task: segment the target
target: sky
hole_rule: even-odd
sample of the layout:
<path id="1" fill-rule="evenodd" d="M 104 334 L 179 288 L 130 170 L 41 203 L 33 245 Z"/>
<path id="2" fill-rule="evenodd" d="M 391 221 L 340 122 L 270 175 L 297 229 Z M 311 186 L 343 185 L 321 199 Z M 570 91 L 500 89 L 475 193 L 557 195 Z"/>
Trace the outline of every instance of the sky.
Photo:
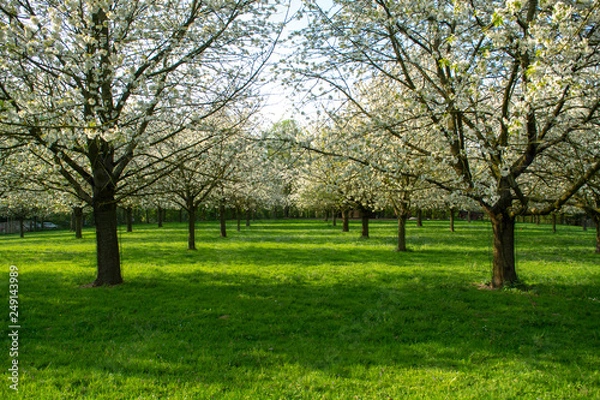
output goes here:
<path id="1" fill-rule="evenodd" d="M 294 119 L 300 123 L 307 118 L 316 113 L 316 109 L 307 104 L 302 105 L 303 93 L 293 93 L 291 89 L 285 87 L 277 82 L 271 82 L 263 87 L 261 92 L 265 97 L 265 105 L 261 113 L 265 123 L 267 126 L 285 119 Z M 306 26 L 307 22 L 304 18 L 300 20 L 292 18 L 285 28 L 282 36 L 282 40 L 293 31 L 301 29 Z M 285 45 L 280 45 L 275 51 L 271 61 L 275 65 L 280 58 L 289 57 L 289 55 L 294 49 L 285 48 Z M 288 18 L 296 14 L 301 7 L 302 0 L 290 0 L 290 10 L 282 10 L 280 17 L 282 21 L 288 11 Z M 316 0 L 324 9 L 331 7 L 331 0 Z M 269 79 L 270 75 L 268 71 L 264 78 Z M 306 115 L 301 115 L 303 111 Z"/>
<path id="2" fill-rule="evenodd" d="M 297 110 L 293 102 L 290 98 L 291 94 L 291 90 L 276 82 L 270 82 L 261 88 L 261 92 L 265 97 L 265 105 L 261 113 L 266 122 L 274 123 L 286 119 L 298 119 L 299 110 Z M 293 19 L 285 26 L 281 39 L 285 39 L 290 32 L 302 28 L 306 22 Z M 293 49 L 286 49 L 284 44 L 277 47 L 272 57 L 271 62 L 276 65 L 279 60 L 287 56 Z M 293 15 L 301 8 L 301 0 L 290 0 L 290 11 L 282 10 L 281 19 L 285 17 L 287 11 L 289 16 Z M 269 71 L 266 71 L 265 79 L 272 79 L 273 77 Z"/>

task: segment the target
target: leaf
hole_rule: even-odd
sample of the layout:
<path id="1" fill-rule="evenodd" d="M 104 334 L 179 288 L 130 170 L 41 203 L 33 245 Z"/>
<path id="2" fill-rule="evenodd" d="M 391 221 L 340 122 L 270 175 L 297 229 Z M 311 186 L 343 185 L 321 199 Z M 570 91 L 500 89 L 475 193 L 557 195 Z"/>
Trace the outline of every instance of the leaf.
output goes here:
<path id="1" fill-rule="evenodd" d="M 500 27 L 500 26 L 504 25 L 504 20 L 502 16 L 496 12 L 494 12 L 492 16 L 492 25 L 495 27 Z"/>

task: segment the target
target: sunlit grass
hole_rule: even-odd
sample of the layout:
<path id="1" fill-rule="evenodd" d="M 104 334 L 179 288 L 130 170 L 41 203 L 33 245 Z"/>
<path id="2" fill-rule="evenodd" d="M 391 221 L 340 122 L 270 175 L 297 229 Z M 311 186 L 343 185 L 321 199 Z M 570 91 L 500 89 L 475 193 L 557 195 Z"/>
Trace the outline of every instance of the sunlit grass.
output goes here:
<path id="1" fill-rule="evenodd" d="M 20 398 L 35 399 L 386 399 L 516 399 L 575 399 L 600 398 L 600 330 L 600 259 L 593 253 L 594 233 L 561 226 L 555 235 L 548 226 L 520 224 L 517 229 L 517 269 L 531 290 L 487 291 L 478 288 L 491 277 L 491 228 L 483 222 L 459 223 L 456 232 L 450 233 L 446 222 L 427 221 L 425 228 L 409 227 L 409 253 L 394 252 L 394 221 L 373 221 L 370 240 L 359 239 L 357 224 L 346 234 L 322 221 L 259 221 L 237 233 L 231 228 L 228 238 L 220 238 L 217 223 L 200 223 L 198 230 L 198 251 L 186 251 L 185 225 L 174 224 L 159 228 L 137 224 L 132 233 L 121 232 L 124 285 L 111 288 L 83 289 L 96 276 L 93 231 L 85 231 L 83 240 L 75 240 L 70 232 L 48 232 L 28 235 L 24 240 L 14 236 L 0 236 L 1 290 L 6 291 L 9 265 L 16 264 L 20 272 Z M 13 396 L 7 379 L 0 389 L 0 398 Z M 8 365 L 8 338 L 4 340 L 3 365 Z"/>

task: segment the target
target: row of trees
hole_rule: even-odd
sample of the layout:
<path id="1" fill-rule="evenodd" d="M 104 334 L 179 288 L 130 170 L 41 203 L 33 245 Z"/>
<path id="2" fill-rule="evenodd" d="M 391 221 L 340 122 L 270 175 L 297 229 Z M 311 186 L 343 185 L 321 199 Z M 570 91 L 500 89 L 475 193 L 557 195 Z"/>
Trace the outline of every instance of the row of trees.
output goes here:
<path id="1" fill-rule="evenodd" d="M 308 148 L 359 162 L 380 175 L 386 188 L 397 188 L 394 204 L 401 219 L 414 192 L 424 185 L 450 194 L 451 201 L 465 197 L 478 204 L 487 214 L 493 226 L 493 287 L 518 282 L 514 256 L 514 231 L 516 215 L 546 215 L 576 199 L 597 219 L 597 176 L 600 169 L 600 75 L 600 11 L 597 1 L 524 0 L 520 1 L 393 1 L 385 0 L 363 1 L 335 0 L 331 9 L 325 9 L 316 2 L 307 2 L 306 14 L 312 23 L 297 36 L 298 56 L 287 65 L 291 81 L 318 98 L 330 96 L 338 108 L 328 111 L 330 132 L 323 133 L 304 144 Z"/>
<path id="2" fill-rule="evenodd" d="M 492 284 L 495 288 L 518 281 L 514 260 L 514 225 L 518 215 L 544 215 L 573 204 L 583 209 L 600 225 L 599 201 L 600 139 L 599 123 L 600 93 L 600 11 L 596 2 L 536 0 L 518 1 L 335 1 L 329 10 L 307 0 L 302 11 L 309 25 L 295 33 L 292 45 L 297 53 L 277 65 L 286 85 L 323 104 L 325 113 L 303 128 L 288 120 L 266 129 L 256 117 L 259 99 L 253 89 L 276 46 L 283 24 L 273 22 L 279 1 L 258 0 L 180 1 L 27 1 L 12 0 L 0 8 L 0 150 L 4 175 L 0 179 L 0 198 L 5 204 L 32 203 L 22 193 L 47 206 L 60 196 L 80 216 L 83 205 L 92 208 L 96 227 L 98 273 L 93 285 L 118 284 L 122 281 L 117 236 L 117 207 L 182 208 L 190 217 L 188 248 L 195 249 L 195 214 L 201 205 L 232 206 L 242 211 L 269 202 L 287 207 L 291 201 L 304 207 L 334 210 L 346 217 L 351 209 L 359 209 L 366 224 L 371 211 L 392 207 L 398 218 L 398 251 L 406 250 L 405 226 L 411 208 L 483 209 L 492 223 L 494 250 Z M 14 188 L 23 189 L 15 201 Z"/>
<path id="3" fill-rule="evenodd" d="M 53 181 L 48 184 L 69 192 L 93 209 L 96 229 L 98 273 L 94 285 L 122 283 L 117 237 L 116 208 L 118 202 L 150 185 L 194 156 L 193 150 L 212 148 L 227 139 L 229 131 L 239 125 L 236 109 L 252 107 L 250 87 L 266 63 L 278 38 L 276 24 L 269 22 L 279 2 L 262 0 L 174 1 L 140 1 L 132 2 L 93 0 L 65 1 L 14 1 L 5 2 L 0 9 L 1 36 L 3 44 L 0 48 L 0 120 L 3 152 L 25 152 L 36 159 L 30 169 L 47 168 L 49 172 L 36 175 Z M 170 145 L 176 145 L 170 152 L 160 153 Z"/>

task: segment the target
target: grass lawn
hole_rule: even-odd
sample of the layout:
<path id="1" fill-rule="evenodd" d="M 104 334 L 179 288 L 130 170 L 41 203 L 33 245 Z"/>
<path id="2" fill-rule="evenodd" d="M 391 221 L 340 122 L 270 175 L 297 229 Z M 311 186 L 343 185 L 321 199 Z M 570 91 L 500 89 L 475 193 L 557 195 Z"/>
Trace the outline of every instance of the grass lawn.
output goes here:
<path id="1" fill-rule="evenodd" d="M 394 252 L 395 221 L 372 221 L 370 240 L 360 240 L 358 222 L 354 221 L 348 234 L 321 221 L 259 221 L 237 233 L 231 224 L 228 238 L 220 238 L 217 223 L 201 223 L 198 227 L 198 252 L 186 251 L 186 226 L 172 223 L 162 228 L 137 224 L 132 233 L 121 232 L 124 285 L 110 288 L 80 288 L 95 278 L 94 232 L 85 230 L 83 240 L 76 240 L 70 232 L 29 233 L 24 240 L 12 235 L 0 236 L 0 285 L 4 307 L 4 332 L 8 331 L 8 297 L 9 265 L 19 267 L 19 394 L 9 388 L 10 339 L 3 333 L 0 355 L 4 378 L 0 387 L 0 398 L 51 399 L 600 399 L 600 256 L 594 253 L 594 232 L 561 225 L 555 235 L 547 225 L 517 224 L 517 271 L 531 290 L 482 290 L 478 286 L 491 278 L 491 226 L 482 222 L 459 222 L 455 233 L 449 233 L 448 222 L 426 221 L 424 228 L 408 227 L 409 253 Z"/>

